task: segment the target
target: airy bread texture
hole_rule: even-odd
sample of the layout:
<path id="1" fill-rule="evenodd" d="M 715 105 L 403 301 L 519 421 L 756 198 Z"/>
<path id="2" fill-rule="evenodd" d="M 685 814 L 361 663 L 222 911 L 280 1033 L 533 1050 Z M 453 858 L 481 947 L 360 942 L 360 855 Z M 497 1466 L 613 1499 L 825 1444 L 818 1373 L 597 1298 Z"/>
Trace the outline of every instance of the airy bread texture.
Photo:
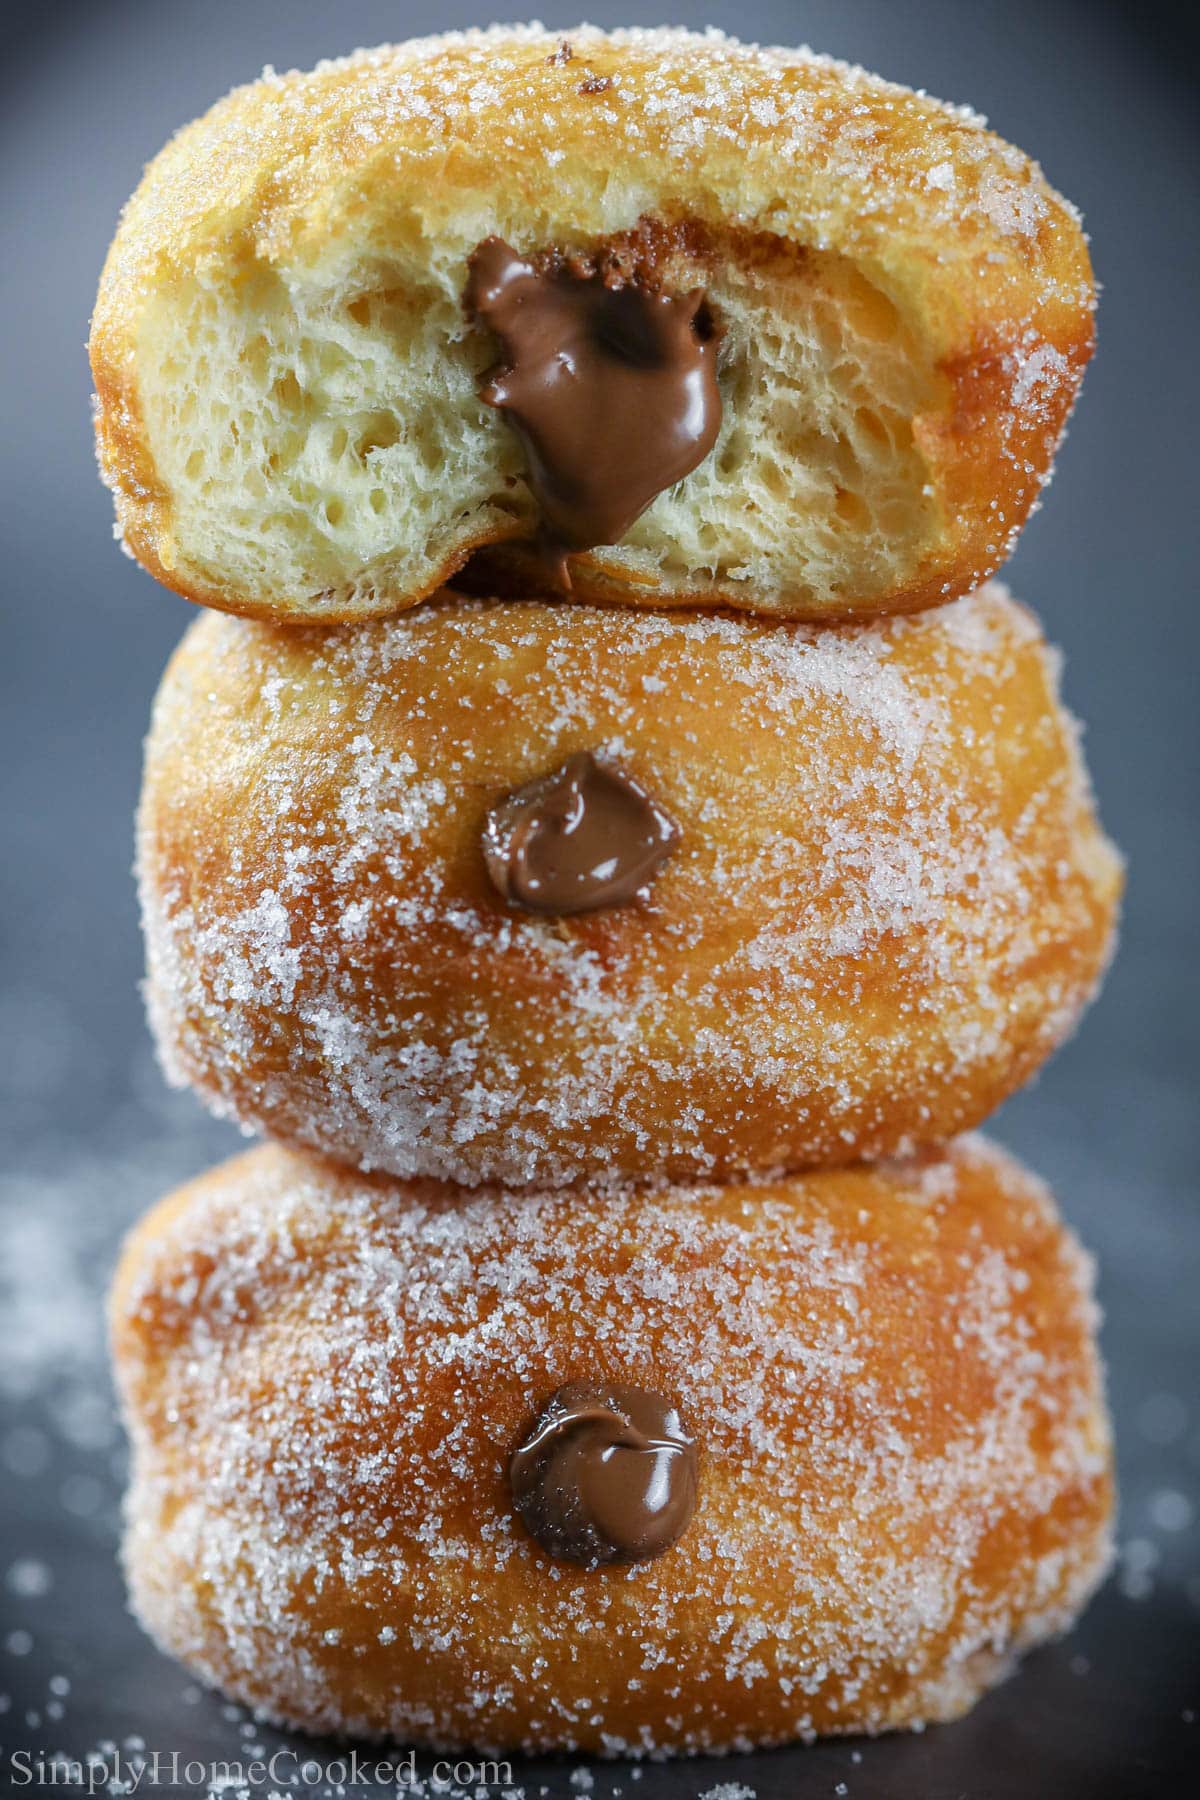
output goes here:
<path id="1" fill-rule="evenodd" d="M 163 679 L 149 736 L 139 835 L 150 1015 L 169 1077 L 194 1084 L 214 1109 L 283 1140 L 398 1175 L 542 1185 L 596 1176 L 677 1178 L 884 1155 L 976 1124 L 1040 1065 L 1073 1025 L 1107 962 L 1120 886 L 1120 862 L 1097 825 L 1072 723 L 1056 697 L 1057 664 L 1029 615 L 994 587 L 914 618 L 836 629 L 742 618 L 445 598 L 397 619 L 328 631 L 266 626 L 206 613 L 189 631 Z M 483 822 L 499 799 L 587 749 L 635 779 L 681 828 L 681 840 L 641 903 L 563 918 L 519 912 L 491 887 L 483 853 Z"/>
<path id="2" fill-rule="evenodd" d="M 162 1647 L 269 1719 L 314 1730 L 386 1735 L 407 1744 L 644 1753 L 751 1747 L 829 1732 L 874 1731 L 959 1715 L 1029 1647 L 1066 1627 L 1109 1560 L 1110 1454 L 1087 1262 L 1036 1180 L 980 1140 L 918 1162 L 723 1188 L 525 1197 L 372 1180 L 269 1146 L 225 1164 L 171 1196 L 133 1231 L 111 1300 L 116 1370 L 134 1453 L 124 1558 L 136 1613 Z M 595 1379 L 648 1385 L 679 1405 L 699 1446 L 699 1505 L 684 1538 L 655 1562 L 589 1571 L 547 1558 L 515 1518 L 506 1465 L 547 1396 L 566 1382 Z"/>
<path id="3" fill-rule="evenodd" d="M 476 392 L 497 344 L 465 321 L 461 301 L 470 250 L 492 233 L 524 252 L 620 253 L 670 291 L 703 286 L 722 329 L 723 429 L 709 458 L 645 512 L 620 544 L 571 559 L 578 595 L 661 606 L 693 602 L 814 618 L 914 609 L 968 591 L 1001 564 L 1043 484 L 1092 345 L 1093 278 L 1078 218 L 1029 161 L 970 115 L 811 53 L 747 48 L 715 33 L 574 30 L 563 38 L 525 27 L 456 34 L 364 53 L 240 89 L 181 134 L 155 159 L 126 211 L 103 273 L 91 336 L 100 459 L 127 546 L 162 582 L 195 600 L 250 616 L 331 621 L 397 612 L 433 591 L 476 547 L 530 539 L 538 523 L 515 434 Z"/>

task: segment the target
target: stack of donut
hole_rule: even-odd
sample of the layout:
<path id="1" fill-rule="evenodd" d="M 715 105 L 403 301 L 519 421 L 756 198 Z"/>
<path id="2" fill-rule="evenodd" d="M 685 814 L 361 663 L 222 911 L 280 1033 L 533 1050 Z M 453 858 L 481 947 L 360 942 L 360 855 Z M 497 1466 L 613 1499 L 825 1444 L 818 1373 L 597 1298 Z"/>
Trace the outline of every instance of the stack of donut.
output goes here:
<path id="1" fill-rule="evenodd" d="M 645 1754 L 734 1748 L 951 1718 L 1078 1611 L 1107 1566 L 1112 1477 L 1088 1263 L 1037 1180 L 972 1132 L 1074 1026 L 1109 957 L 1120 883 L 1038 623 L 990 579 L 1039 496 L 1092 344 L 1093 279 L 1077 217 L 1028 160 L 973 117 L 826 59 L 676 31 L 551 34 L 530 26 L 382 48 L 241 89 L 174 140 L 148 170 L 109 253 L 92 334 L 100 456 L 128 549 L 167 585 L 205 605 L 166 671 L 149 736 L 138 840 L 151 1019 L 167 1075 L 267 1142 L 169 1196 L 131 1234 L 111 1303 L 116 1365 L 134 1452 L 125 1559 L 136 1612 L 162 1647 L 269 1720 L 436 1746 Z"/>

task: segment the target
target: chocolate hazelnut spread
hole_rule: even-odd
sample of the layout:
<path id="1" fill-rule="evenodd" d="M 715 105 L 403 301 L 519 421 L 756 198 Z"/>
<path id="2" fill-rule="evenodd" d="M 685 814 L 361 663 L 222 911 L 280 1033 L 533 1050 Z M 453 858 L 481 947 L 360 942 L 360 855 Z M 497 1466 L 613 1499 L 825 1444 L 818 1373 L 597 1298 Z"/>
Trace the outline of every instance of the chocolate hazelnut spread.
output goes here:
<path id="1" fill-rule="evenodd" d="M 541 509 L 543 542 L 565 568 L 565 553 L 618 541 L 656 496 L 692 471 L 714 446 L 722 415 L 716 373 L 718 339 L 701 290 L 674 297 L 654 290 L 643 278 L 558 264 L 541 268 L 490 236 L 470 256 L 465 311 L 499 338 L 503 360 L 482 378 L 481 398 L 504 411 L 527 452 L 528 480 Z"/>
<path id="2" fill-rule="evenodd" d="M 530 1533 L 552 1556 L 594 1568 L 610 1563 L 648 1560 L 664 1553 L 683 1535 L 696 1507 L 696 1447 L 675 1406 L 661 1395 L 641 1387 L 599 1383 L 574 1383 L 559 1389 L 545 1405 L 530 1435 L 511 1457 L 510 1477 L 516 1510 Z"/>
<path id="3" fill-rule="evenodd" d="M 585 752 L 574 753 L 559 769 L 535 780 L 502 799 L 488 814 L 482 839 L 488 873 L 498 892 L 507 900 L 530 911 L 562 915 L 582 913 L 625 904 L 644 896 L 655 873 L 679 842 L 679 827 L 636 781 Z"/>

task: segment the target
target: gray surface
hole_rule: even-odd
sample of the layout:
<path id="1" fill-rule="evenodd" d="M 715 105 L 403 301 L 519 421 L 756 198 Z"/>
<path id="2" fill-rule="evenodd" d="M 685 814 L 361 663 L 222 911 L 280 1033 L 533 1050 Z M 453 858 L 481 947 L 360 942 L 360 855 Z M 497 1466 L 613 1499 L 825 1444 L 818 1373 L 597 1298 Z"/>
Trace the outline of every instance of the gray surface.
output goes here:
<path id="1" fill-rule="evenodd" d="M 1200 247 L 1194 57 L 1163 8 L 1063 4 L 748 4 L 673 8 L 678 22 L 719 22 L 769 41 L 808 41 L 982 110 L 1085 209 L 1104 286 L 1100 351 L 1046 507 L 1024 536 L 1010 575 L 1068 651 L 1067 697 L 1083 718 L 1104 816 L 1132 863 L 1124 946 L 1103 999 L 1037 1088 L 1006 1108 L 998 1132 L 1056 1184 L 1065 1209 L 1100 1256 L 1124 1495 L 1120 1572 L 1071 1641 L 1040 1656 L 963 1724 L 917 1737 L 646 1773 L 604 1772 L 595 1791 L 693 1796 L 721 1781 L 746 1782 L 760 1795 L 939 1796 L 1123 1796 L 1169 1792 L 1196 1747 L 1200 1429 L 1194 1297 L 1197 1289 L 1196 667 L 1200 638 L 1192 571 L 1200 398 L 1195 342 Z M 92 472 L 83 341 L 96 275 L 119 206 L 163 137 L 235 81 L 375 40 L 481 18 L 471 7 L 212 1 L 28 8 L 6 46 L 0 123 L 3 219 L 5 617 L 0 668 L 4 699 L 0 1126 L 7 1165 L 0 1243 L 0 1666 L 1 1757 L 19 1745 L 82 1754 L 109 1739 L 212 1758 L 233 1756 L 253 1732 L 147 1647 L 123 1612 L 112 1550 L 121 1454 L 105 1387 L 98 1298 L 119 1231 L 163 1188 L 235 1144 L 187 1099 L 165 1097 L 151 1065 L 135 989 L 140 959 L 128 866 L 139 744 L 155 679 L 190 612 L 115 553 L 108 502 Z M 564 1771 L 542 1767 L 529 1791 L 571 1792 Z M 602 24 L 642 9 L 591 7 Z"/>

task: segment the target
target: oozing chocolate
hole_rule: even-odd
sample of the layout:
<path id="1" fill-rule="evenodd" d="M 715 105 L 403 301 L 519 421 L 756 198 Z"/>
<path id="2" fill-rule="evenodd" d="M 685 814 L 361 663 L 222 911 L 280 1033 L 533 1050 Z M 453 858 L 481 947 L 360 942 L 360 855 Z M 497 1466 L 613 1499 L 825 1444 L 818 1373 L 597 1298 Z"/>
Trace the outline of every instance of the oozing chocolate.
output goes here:
<path id="1" fill-rule="evenodd" d="M 657 495 L 692 471 L 712 449 L 720 427 L 721 405 L 716 378 L 717 336 L 700 289 L 675 298 L 612 271 L 585 274 L 564 266 L 541 269 L 492 236 L 473 251 L 464 298 L 466 312 L 499 337 L 503 360 L 482 378 L 481 398 L 504 411 L 525 446 L 530 484 L 541 510 L 544 542 L 564 565 L 566 552 L 618 541 Z"/>
<path id="2" fill-rule="evenodd" d="M 505 899 L 528 910 L 567 916 L 625 904 L 643 896 L 657 871 L 679 841 L 679 827 L 634 779 L 597 761 L 590 751 L 572 754 L 561 767 L 506 796 L 487 815 L 483 837 L 484 856 L 492 883 Z"/>
<path id="3" fill-rule="evenodd" d="M 558 1390 L 545 1405 L 530 1435 L 511 1457 L 510 1477 L 516 1510 L 530 1533 L 552 1556 L 594 1568 L 609 1563 L 648 1560 L 666 1552 L 684 1533 L 696 1507 L 696 1448 L 675 1406 L 661 1395 L 639 1387 L 614 1384 L 573 1383 Z"/>

